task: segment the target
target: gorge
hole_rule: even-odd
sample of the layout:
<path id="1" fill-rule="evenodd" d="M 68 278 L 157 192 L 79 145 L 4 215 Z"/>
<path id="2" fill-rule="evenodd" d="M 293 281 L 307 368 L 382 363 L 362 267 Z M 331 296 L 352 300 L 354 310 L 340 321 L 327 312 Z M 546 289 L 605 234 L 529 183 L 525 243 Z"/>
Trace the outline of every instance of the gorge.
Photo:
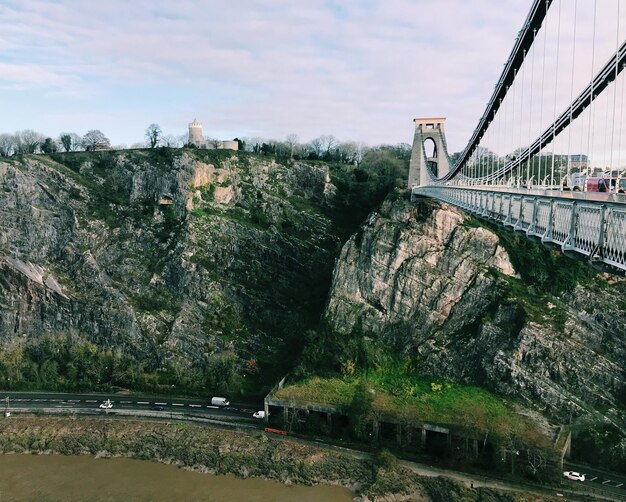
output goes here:
<path id="1" fill-rule="evenodd" d="M 425 199 L 410 203 L 407 192 L 392 190 L 381 205 L 382 196 L 400 174 L 381 161 L 368 168 L 275 158 L 238 152 L 159 148 L 151 150 L 92 152 L 14 157 L 0 162 L 0 343 L 0 386 L 5 389 L 120 390 L 188 393 L 194 395 L 263 396 L 286 373 L 293 384 L 311 377 L 342 378 L 355 382 L 369 373 L 400 371 L 403 378 L 479 387 L 495 398 L 504 397 L 542 422 L 571 427 L 575 457 L 592 462 L 602 457 L 612 469 L 626 465 L 625 380 L 626 282 L 619 276 L 596 272 L 587 264 L 473 218 L 448 205 Z"/>

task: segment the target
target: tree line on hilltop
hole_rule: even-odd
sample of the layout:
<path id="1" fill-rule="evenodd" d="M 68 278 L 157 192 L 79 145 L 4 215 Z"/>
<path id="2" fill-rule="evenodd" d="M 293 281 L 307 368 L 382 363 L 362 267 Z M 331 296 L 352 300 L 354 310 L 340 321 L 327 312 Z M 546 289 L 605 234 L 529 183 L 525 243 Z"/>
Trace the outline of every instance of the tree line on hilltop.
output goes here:
<path id="1" fill-rule="evenodd" d="M 85 135 L 81 136 L 75 133 L 61 133 L 57 139 L 49 137 L 30 129 L 26 129 L 12 134 L 6 133 L 0 134 L 0 157 L 9 157 L 14 155 L 39 153 L 44 154 L 49 154 L 61 151 L 69 152 L 76 151 L 93 151 L 101 149 L 110 149 L 111 145 L 109 140 L 100 130 L 90 130 Z"/>
<path id="2" fill-rule="evenodd" d="M 408 160 L 410 153 L 410 145 L 402 143 L 396 145 L 372 148 L 361 142 L 341 141 L 332 135 L 322 135 L 308 142 L 301 143 L 297 134 L 288 134 L 284 140 L 275 140 L 258 137 L 242 138 L 235 138 L 239 146 L 239 150 L 260 155 L 299 160 L 319 160 L 357 165 L 362 162 L 367 152 L 384 148 L 396 157 Z M 22 154 L 49 154 L 59 152 L 89 151 L 114 149 L 118 150 L 130 148 L 125 145 L 112 146 L 108 137 L 101 131 L 96 129 L 90 130 L 82 136 L 73 132 L 63 132 L 56 139 L 30 129 L 0 134 L 0 157 L 9 157 Z M 145 142 L 131 144 L 130 149 L 166 147 L 173 148 L 189 147 L 194 148 L 194 144 L 189 144 L 187 134 L 178 135 L 164 134 L 159 125 L 154 123 L 149 125 L 145 131 Z M 213 139 L 207 136 L 208 142 Z"/>

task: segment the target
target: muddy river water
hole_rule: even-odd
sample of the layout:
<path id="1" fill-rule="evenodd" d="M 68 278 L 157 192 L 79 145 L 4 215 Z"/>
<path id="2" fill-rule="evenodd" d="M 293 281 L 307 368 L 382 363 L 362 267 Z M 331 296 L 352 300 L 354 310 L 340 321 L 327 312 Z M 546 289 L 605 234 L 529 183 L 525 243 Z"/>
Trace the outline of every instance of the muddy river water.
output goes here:
<path id="1" fill-rule="evenodd" d="M 86 456 L 37 455 L 16 455 L 0 455 L 0 502 L 17 501 L 39 501 L 43 502 L 60 501 L 114 502 L 125 501 L 155 501 L 268 502 L 307 502 L 328 501 L 347 502 L 352 500 L 352 493 L 344 488 L 333 486 L 290 486 L 271 481 L 254 478 L 250 479 L 240 479 L 233 476 L 218 476 L 188 471 L 169 465 L 153 462 L 122 458 L 98 459 Z"/>

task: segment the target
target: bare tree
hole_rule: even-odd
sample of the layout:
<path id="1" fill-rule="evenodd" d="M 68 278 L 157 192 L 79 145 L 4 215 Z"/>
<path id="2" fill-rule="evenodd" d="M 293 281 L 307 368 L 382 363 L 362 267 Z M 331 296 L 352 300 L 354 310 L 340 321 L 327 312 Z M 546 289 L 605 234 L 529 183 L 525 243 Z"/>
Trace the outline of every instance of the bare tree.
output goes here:
<path id="1" fill-rule="evenodd" d="M 209 137 L 205 137 L 207 144 L 210 148 L 217 149 L 222 143 L 223 142 L 219 140 L 214 138 Z"/>
<path id="2" fill-rule="evenodd" d="M 289 145 L 285 142 L 274 140 L 270 140 L 266 143 L 269 145 L 269 152 L 273 152 L 276 156 L 281 157 L 288 157 L 290 154 L 290 149 Z"/>
<path id="3" fill-rule="evenodd" d="M 245 151 L 255 153 L 260 153 L 262 144 L 264 143 L 264 139 L 259 137 L 247 137 L 243 139 L 245 143 Z"/>
<path id="4" fill-rule="evenodd" d="M 75 133 L 70 133 L 70 134 L 72 138 L 72 150 L 75 151 L 79 151 L 84 150 L 83 139 L 81 136 Z"/>
<path id="5" fill-rule="evenodd" d="M 184 143 L 187 139 L 187 135 L 179 136 L 181 135 L 176 135 L 168 134 L 161 137 L 161 142 L 164 146 L 172 148 L 180 148 Z"/>
<path id="6" fill-rule="evenodd" d="M 76 133 L 70 133 L 70 135 L 72 139 L 72 151 L 79 151 L 84 150 L 83 139 L 81 136 Z"/>
<path id="7" fill-rule="evenodd" d="M 148 126 L 145 133 L 145 137 L 147 140 L 150 148 L 155 148 L 158 144 L 162 134 L 162 131 L 159 125 L 155 123 L 153 123 Z"/>
<path id="8" fill-rule="evenodd" d="M 362 142 L 358 142 L 356 151 L 355 155 L 354 164 L 358 166 L 362 162 L 364 155 L 368 152 L 370 148 L 365 144 Z"/>
<path id="9" fill-rule="evenodd" d="M 358 144 L 355 142 L 344 142 L 338 144 L 336 148 L 336 152 L 338 157 L 341 162 L 347 163 L 356 164 L 356 161 L 358 149 Z"/>
<path id="10" fill-rule="evenodd" d="M 331 151 L 335 149 L 338 144 L 337 139 L 332 135 L 323 135 L 319 137 L 323 153 L 326 157 L 331 157 Z"/>
<path id="11" fill-rule="evenodd" d="M 188 143 L 189 139 L 189 137 L 188 133 L 182 133 L 184 134 L 176 135 L 176 137 L 180 146 L 184 146 Z"/>
<path id="12" fill-rule="evenodd" d="M 44 140 L 44 136 L 40 133 L 29 129 L 24 129 L 26 130 L 19 131 L 15 134 L 17 141 L 17 149 L 18 153 L 22 153 L 31 154 L 36 152 L 41 144 Z"/>
<path id="13" fill-rule="evenodd" d="M 290 158 L 293 158 L 294 150 L 295 148 L 298 144 L 299 138 L 297 134 L 293 133 L 287 135 L 286 140 L 286 144 L 288 145 L 290 153 Z"/>
<path id="14" fill-rule="evenodd" d="M 110 149 L 110 141 L 101 131 L 97 130 L 89 130 L 83 137 L 83 145 L 86 151 L 94 151 L 98 149 Z"/>
<path id="15" fill-rule="evenodd" d="M 17 141 L 15 135 L 8 134 L 4 133 L 0 135 L 0 157 L 8 157 L 12 155 L 16 152 L 17 145 Z"/>
<path id="16" fill-rule="evenodd" d="M 321 157 L 323 150 L 323 143 L 321 137 L 319 137 L 314 139 L 309 143 L 309 147 L 312 153 L 317 157 Z"/>

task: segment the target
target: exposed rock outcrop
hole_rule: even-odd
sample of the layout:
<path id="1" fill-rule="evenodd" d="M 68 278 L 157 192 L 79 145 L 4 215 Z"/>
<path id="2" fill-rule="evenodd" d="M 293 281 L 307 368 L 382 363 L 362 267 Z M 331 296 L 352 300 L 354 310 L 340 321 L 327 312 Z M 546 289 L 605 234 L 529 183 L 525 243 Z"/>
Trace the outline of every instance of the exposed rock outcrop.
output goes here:
<path id="1" fill-rule="evenodd" d="M 626 363 L 626 315 L 618 291 L 599 279 L 590 284 L 553 296 L 530 289 L 517 274 L 506 251 L 494 232 L 477 226 L 470 218 L 451 206 L 430 201 L 414 203 L 398 200 L 386 202 L 343 247 L 335 271 L 326 316 L 336 329 L 345 333 L 357 329 L 394 347 L 396 351 L 409 357 L 420 371 L 460 381 L 477 383 L 502 393 L 517 396 L 542 405 L 546 411 L 563 419 L 598 408 L 606 411 L 606 416 L 622 427 L 623 416 L 617 411 L 615 394 L 625 387 L 623 367 Z"/>
<path id="2" fill-rule="evenodd" d="M 51 333 L 74 333 L 104 349 L 113 346 L 148 362 L 158 369 L 164 360 L 175 359 L 187 368 L 227 349 L 243 357 L 262 357 L 282 348 L 282 334 L 292 326 L 318 321 L 310 313 L 312 303 L 321 311 L 339 244 L 330 218 L 321 211 L 331 203 L 332 193 L 327 167 L 296 163 L 286 166 L 240 153 L 158 149 L 142 152 L 73 153 L 55 157 L 37 156 L 0 162 L 0 311 L 0 339 L 5 345 Z"/>

